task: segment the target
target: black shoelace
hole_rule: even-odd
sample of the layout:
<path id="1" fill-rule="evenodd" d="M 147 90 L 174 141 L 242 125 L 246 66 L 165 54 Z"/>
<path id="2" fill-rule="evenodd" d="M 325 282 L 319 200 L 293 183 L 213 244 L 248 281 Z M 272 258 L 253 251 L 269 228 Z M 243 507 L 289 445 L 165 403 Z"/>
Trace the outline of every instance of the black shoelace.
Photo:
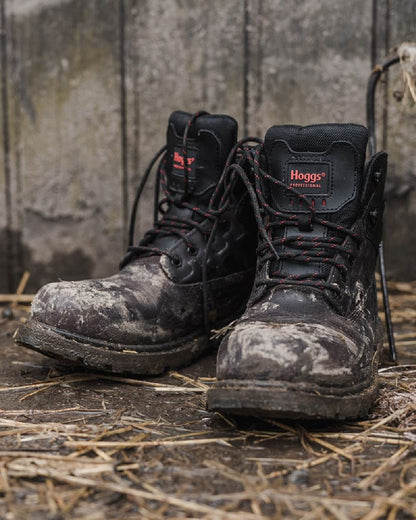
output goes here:
<path id="1" fill-rule="evenodd" d="M 260 259 L 259 268 L 267 262 L 273 262 L 278 265 L 282 261 L 307 264 L 312 264 L 310 272 L 299 274 L 284 273 L 281 269 L 274 269 L 266 279 L 256 279 L 256 284 L 261 285 L 273 286 L 286 284 L 311 286 L 322 290 L 326 289 L 340 295 L 341 289 L 339 284 L 328 282 L 328 269 L 326 273 L 318 270 L 320 265 L 334 266 L 340 273 L 341 277 L 345 279 L 349 262 L 356 255 L 360 241 L 359 235 L 346 227 L 321 218 L 317 216 L 313 202 L 306 196 L 273 177 L 261 168 L 260 161 L 262 150 L 262 143 L 256 147 L 246 149 L 244 157 L 250 166 L 251 171 L 254 177 L 254 189 L 241 163 L 231 166 L 231 170 L 236 172 L 243 180 L 250 194 L 258 226 L 260 237 L 258 252 Z M 264 195 L 262 187 L 265 183 L 274 184 L 298 200 L 302 206 L 309 213 L 289 213 L 276 210 L 269 205 Z M 331 232 L 331 236 L 325 237 L 312 237 L 304 235 L 300 232 L 312 230 L 314 223 L 328 228 Z M 289 226 L 298 227 L 300 234 L 284 238 L 279 231 Z M 285 250 L 285 246 L 289 247 L 291 251 Z M 351 240 L 347 241 L 348 236 Z"/>
<path id="2" fill-rule="evenodd" d="M 180 259 L 168 250 L 152 245 L 156 237 L 176 236 L 186 242 L 188 249 L 192 254 L 196 254 L 196 247 L 187 239 L 187 233 L 192 229 L 197 228 L 203 235 L 208 232 L 197 219 L 171 215 L 169 209 L 173 204 L 179 208 L 191 210 L 192 214 L 212 221 L 214 217 L 208 212 L 187 202 L 187 198 L 189 186 L 188 145 L 188 136 L 191 128 L 197 118 L 208 113 L 201 111 L 194 114 L 189 120 L 185 128 L 182 143 L 182 149 L 184 160 L 184 190 L 181 196 L 173 196 L 167 188 L 167 179 L 165 170 L 167 146 L 162 147 L 153 158 L 146 169 L 136 194 L 132 209 L 130 220 L 128 252 L 121 265 L 125 265 L 133 259 L 141 256 L 160 255 L 167 255 L 173 264 L 178 266 Z M 154 205 L 154 227 L 148 231 L 138 245 L 134 245 L 135 224 L 137 215 L 137 210 L 142 193 L 153 168 L 160 159 L 156 177 Z M 159 194 L 161 184 L 164 192 L 164 198 L 159 202 Z M 163 217 L 158 220 L 159 212 Z"/>
<path id="3" fill-rule="evenodd" d="M 238 177 L 235 168 L 239 168 L 241 163 L 245 161 L 248 148 L 243 148 L 249 141 L 259 143 L 258 138 L 246 138 L 237 142 L 230 152 L 226 162 L 224 170 L 206 209 L 190 204 L 187 200 L 189 185 L 189 168 L 184 167 L 184 192 L 180 197 L 172 195 L 167 186 L 167 178 L 165 169 L 167 145 L 160 149 L 153 158 L 146 169 L 136 193 L 131 213 L 129 232 L 129 243 L 126 254 L 121 263 L 120 268 L 124 267 L 134 259 L 147 256 L 166 255 L 175 266 L 180 265 L 181 259 L 169 250 L 154 245 L 154 240 L 158 237 L 166 237 L 173 236 L 185 242 L 189 254 L 196 255 L 198 251 L 188 236 L 190 230 L 197 229 L 205 238 L 205 245 L 201 263 L 202 277 L 203 307 L 205 331 L 208 335 L 210 328 L 207 262 L 209 253 L 218 225 L 222 223 L 221 217 L 230 205 L 230 198 L 234 184 Z M 159 160 L 159 164 L 157 169 L 154 202 L 154 227 L 145 233 L 143 238 L 138 245 L 134 245 L 135 224 L 139 202 L 145 186 L 155 165 Z M 208 113 L 200 111 L 194 114 L 190 119 L 185 129 L 182 142 L 184 165 L 188 165 L 188 139 L 189 131 L 197 118 Z M 182 209 L 189 209 L 193 218 L 172 215 L 170 211 L 172 204 Z M 160 186 L 162 186 L 164 198 L 159 201 Z"/>

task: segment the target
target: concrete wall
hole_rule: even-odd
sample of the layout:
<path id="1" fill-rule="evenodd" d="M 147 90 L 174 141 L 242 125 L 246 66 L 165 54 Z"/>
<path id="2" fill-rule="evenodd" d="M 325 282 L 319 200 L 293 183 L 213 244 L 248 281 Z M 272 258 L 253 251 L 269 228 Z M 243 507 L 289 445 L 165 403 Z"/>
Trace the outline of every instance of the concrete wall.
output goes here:
<path id="1" fill-rule="evenodd" d="M 416 39 L 416 1 L 410 0 L 165 0 L 0 0 L 2 23 L 0 58 L 1 73 L 0 180 L 0 291 L 13 291 L 24 268 L 31 270 L 31 290 L 50 280 L 107 275 L 115 270 L 125 247 L 128 214 L 135 188 L 150 157 L 163 143 L 167 118 L 172 110 L 182 108 L 191 111 L 201 109 L 232 114 L 240 121 L 241 134 L 263 134 L 270 125 L 278 123 L 365 122 L 365 89 L 370 67 L 401 41 Z M 416 250 L 412 234 L 416 221 L 414 129 L 416 110 L 403 109 L 392 94 L 402 86 L 398 67 L 379 88 L 379 140 L 391 153 L 389 196 L 391 201 L 386 220 L 386 242 L 389 273 L 397 278 L 416 278 L 416 264 L 407 260 Z M 139 216 L 138 233 L 143 232 L 149 224 L 152 189 L 149 185 Z"/>

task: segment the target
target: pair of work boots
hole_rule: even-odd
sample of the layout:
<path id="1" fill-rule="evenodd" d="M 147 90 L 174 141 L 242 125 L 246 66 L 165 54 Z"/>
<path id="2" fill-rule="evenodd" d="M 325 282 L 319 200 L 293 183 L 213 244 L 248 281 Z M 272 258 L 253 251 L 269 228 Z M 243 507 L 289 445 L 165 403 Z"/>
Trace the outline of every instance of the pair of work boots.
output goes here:
<path id="1" fill-rule="evenodd" d="M 340 419 L 366 416 L 377 391 L 377 371 L 383 336 L 377 314 L 375 268 L 381 235 L 387 155 L 380 152 L 366 164 L 367 129 L 355 124 L 327 124 L 308 126 L 273 126 L 267 131 L 264 142 L 251 137 L 237 142 L 237 122 L 227 115 L 172 113 L 167 129 L 167 145 L 156 155 L 144 177 L 133 209 L 129 248 L 117 275 L 99 280 L 54 283 L 44 286 L 35 298 L 30 319 L 16 333 L 18 343 L 57 358 L 97 370 L 134 374 L 154 374 L 189 364 L 217 340 L 209 338 L 215 330 L 225 333 L 218 352 L 217 381 L 208 392 L 208 408 L 228 413 L 291 418 Z M 153 165 L 160 157 L 156 185 L 154 228 L 147 232 L 138 245 L 134 245 L 134 222 L 138 199 Z M 159 202 L 159 187 L 163 188 L 164 198 Z"/>

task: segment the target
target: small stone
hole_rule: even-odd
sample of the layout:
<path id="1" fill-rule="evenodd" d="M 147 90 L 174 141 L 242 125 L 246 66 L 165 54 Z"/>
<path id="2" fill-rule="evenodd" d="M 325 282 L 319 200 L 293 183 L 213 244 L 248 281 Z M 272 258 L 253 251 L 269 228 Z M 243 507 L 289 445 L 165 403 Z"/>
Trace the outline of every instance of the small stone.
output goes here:
<path id="1" fill-rule="evenodd" d="M 306 470 L 296 470 L 291 473 L 290 474 L 288 478 L 289 482 L 298 486 L 307 485 L 309 482 L 309 472 Z"/>
<path id="2" fill-rule="evenodd" d="M 8 319 L 10 320 L 14 318 L 14 314 L 12 310 L 8 307 L 6 307 L 2 312 L 2 318 L 4 319 Z"/>

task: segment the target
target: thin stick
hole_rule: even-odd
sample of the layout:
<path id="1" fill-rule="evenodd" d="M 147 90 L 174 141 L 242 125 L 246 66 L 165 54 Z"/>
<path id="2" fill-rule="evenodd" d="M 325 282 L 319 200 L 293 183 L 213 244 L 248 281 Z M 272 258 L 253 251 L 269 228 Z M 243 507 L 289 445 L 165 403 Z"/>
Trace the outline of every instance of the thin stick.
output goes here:
<path id="1" fill-rule="evenodd" d="M 30 272 L 26 270 L 23 274 L 19 283 L 16 291 L 16 295 L 22 295 L 29 279 L 30 277 Z"/>
<path id="2" fill-rule="evenodd" d="M 33 300 L 35 296 L 34 294 L 0 294 L 0 303 L 32 303 Z"/>
<path id="3" fill-rule="evenodd" d="M 227 437 L 221 438 L 200 439 L 191 439 L 172 441 L 166 441 L 162 440 L 158 441 L 129 442 L 129 441 L 122 442 L 110 441 L 101 441 L 97 442 L 91 441 L 67 441 L 63 444 L 68 447 L 82 448 L 89 447 L 112 448 L 123 448 L 146 447 L 169 446 L 174 447 L 176 446 L 210 444 L 215 443 L 225 443 L 237 440 L 243 440 L 247 437 Z"/>
<path id="4" fill-rule="evenodd" d="M 410 451 L 410 447 L 406 446 L 403 446 L 398 450 L 389 458 L 384 461 L 377 469 L 358 484 L 358 488 L 362 489 L 366 489 L 375 483 L 379 477 L 389 469 L 393 467 L 404 458 L 407 456 Z"/>

